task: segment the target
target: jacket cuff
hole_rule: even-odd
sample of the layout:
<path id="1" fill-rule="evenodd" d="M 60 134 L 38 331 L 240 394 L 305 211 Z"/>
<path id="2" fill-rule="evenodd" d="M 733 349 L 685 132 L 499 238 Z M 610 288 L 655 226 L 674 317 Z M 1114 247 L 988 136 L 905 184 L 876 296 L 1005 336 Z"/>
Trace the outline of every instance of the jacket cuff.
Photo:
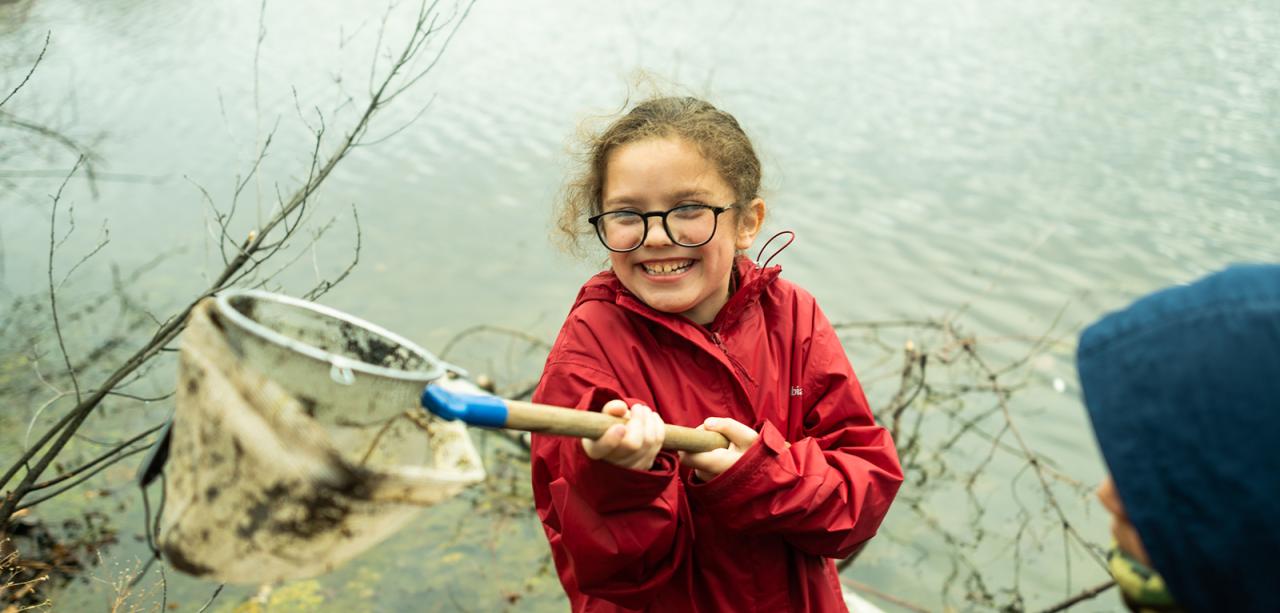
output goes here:
<path id="1" fill-rule="evenodd" d="M 647 505 L 662 495 L 669 487 L 677 472 L 677 459 L 674 453 L 665 450 L 656 457 L 653 469 L 646 471 L 621 467 L 602 460 L 591 459 L 586 453 L 579 441 L 574 440 L 569 480 L 581 496 L 601 513 Z"/>
<path id="2" fill-rule="evenodd" d="M 787 450 L 788 444 L 779 431 L 770 422 L 764 421 L 759 437 L 729 469 L 707 482 L 698 481 L 694 473 L 690 470 L 687 485 L 688 496 L 702 505 L 711 508 L 737 505 L 737 501 L 749 499 L 753 496 L 750 485 L 774 458 Z"/>
<path id="3" fill-rule="evenodd" d="M 573 484 L 579 495 L 600 512 L 624 509 L 647 505 L 664 493 L 677 475 L 678 460 L 675 452 L 663 451 L 658 454 L 650 470 L 637 470 L 618 466 L 602 460 L 596 460 L 589 457 L 578 438 L 567 438 L 562 442 L 563 464 L 567 480 Z M 610 390 L 596 388 L 583 395 L 577 407 L 584 410 L 599 411 L 602 404 L 620 397 Z M 628 406 L 638 403 L 648 404 L 642 400 L 628 397 L 621 397 Z"/>

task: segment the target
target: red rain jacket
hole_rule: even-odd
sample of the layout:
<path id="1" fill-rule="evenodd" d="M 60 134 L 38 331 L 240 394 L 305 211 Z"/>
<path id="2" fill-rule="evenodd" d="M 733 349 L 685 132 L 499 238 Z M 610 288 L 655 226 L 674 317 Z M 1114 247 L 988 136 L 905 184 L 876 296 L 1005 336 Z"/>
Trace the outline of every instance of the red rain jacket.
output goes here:
<path id="1" fill-rule="evenodd" d="M 810 294 L 779 277 L 780 266 L 762 270 L 741 256 L 735 264 L 740 286 L 709 327 L 654 310 L 626 290 L 611 271 L 598 274 L 583 286 L 552 350 L 534 397 L 536 402 L 596 410 L 614 397 L 654 407 L 666 423 L 694 427 L 710 416 L 731 417 L 760 431 L 760 438 L 728 471 L 703 484 L 670 451 L 661 452 L 652 471 L 631 470 L 588 458 L 578 439 L 533 435 L 532 477 L 536 507 L 550 542 L 557 569 L 574 611 L 846 611 L 833 559 L 848 556 L 875 534 L 903 478 L 888 431 L 877 426 L 836 334 Z"/>

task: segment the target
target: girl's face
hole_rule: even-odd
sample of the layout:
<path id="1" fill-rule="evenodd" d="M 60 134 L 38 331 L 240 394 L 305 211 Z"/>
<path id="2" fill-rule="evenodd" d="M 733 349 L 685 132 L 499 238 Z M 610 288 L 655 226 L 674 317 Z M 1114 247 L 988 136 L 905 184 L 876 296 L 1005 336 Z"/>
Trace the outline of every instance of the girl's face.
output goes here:
<path id="1" fill-rule="evenodd" d="M 749 248 L 763 221 L 766 203 L 757 197 L 747 207 L 744 220 L 737 211 L 727 211 L 719 216 L 715 233 L 708 243 L 694 248 L 683 247 L 674 243 L 664 230 L 660 218 L 647 218 L 650 228 L 640 248 L 625 253 L 609 252 L 612 269 L 626 288 L 655 310 L 682 315 L 700 325 L 709 324 L 728 300 L 730 279 L 736 250 Z M 692 203 L 724 207 L 735 202 L 734 191 L 711 162 L 686 140 L 674 136 L 641 140 L 617 147 L 607 158 L 602 195 L 602 212 L 628 210 L 642 213 L 669 210 L 679 205 Z"/>

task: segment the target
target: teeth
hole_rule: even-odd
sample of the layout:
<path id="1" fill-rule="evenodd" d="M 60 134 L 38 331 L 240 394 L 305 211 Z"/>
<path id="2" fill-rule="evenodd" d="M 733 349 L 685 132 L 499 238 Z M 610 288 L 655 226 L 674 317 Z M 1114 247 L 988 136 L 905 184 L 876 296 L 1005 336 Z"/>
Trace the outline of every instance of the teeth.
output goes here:
<path id="1" fill-rule="evenodd" d="M 691 260 L 657 264 L 644 264 L 645 270 L 650 274 L 672 274 L 681 272 L 693 264 Z"/>

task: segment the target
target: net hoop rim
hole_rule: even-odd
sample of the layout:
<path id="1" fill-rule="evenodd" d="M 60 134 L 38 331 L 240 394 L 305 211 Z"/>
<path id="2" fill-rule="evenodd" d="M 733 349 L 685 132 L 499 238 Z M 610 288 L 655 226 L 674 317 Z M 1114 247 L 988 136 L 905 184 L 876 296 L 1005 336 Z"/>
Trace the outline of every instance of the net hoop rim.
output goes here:
<path id="1" fill-rule="evenodd" d="M 330 307 L 285 295 L 256 289 L 233 289 L 222 290 L 214 296 L 218 314 L 240 329 L 261 340 L 284 349 L 297 353 L 336 368 L 344 368 L 365 375 L 407 383 L 418 384 L 423 387 L 445 375 L 448 369 L 444 362 L 421 346 L 380 326 Z M 324 350 L 276 331 L 247 317 L 232 306 L 230 301 L 238 296 L 295 307 L 326 317 L 347 323 L 395 342 L 423 359 L 429 367 L 423 371 L 410 371 L 380 366 Z"/>

